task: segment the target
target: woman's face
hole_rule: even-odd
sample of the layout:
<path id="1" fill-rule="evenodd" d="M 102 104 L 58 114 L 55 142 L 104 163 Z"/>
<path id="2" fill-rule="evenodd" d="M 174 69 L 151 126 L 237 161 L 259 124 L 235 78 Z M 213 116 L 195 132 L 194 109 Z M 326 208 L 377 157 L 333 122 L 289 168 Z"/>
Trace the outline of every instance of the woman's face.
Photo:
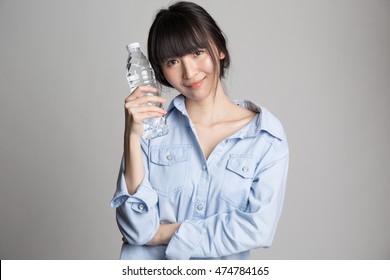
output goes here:
<path id="1" fill-rule="evenodd" d="M 162 66 L 163 73 L 167 81 L 177 90 L 187 98 L 195 100 L 200 100 L 210 95 L 216 87 L 215 86 L 219 79 L 215 72 L 219 70 L 214 67 L 212 58 L 207 50 L 208 49 L 199 49 L 198 51 L 181 57 L 167 59 Z M 220 55 L 220 59 L 222 59 L 224 55 Z"/>

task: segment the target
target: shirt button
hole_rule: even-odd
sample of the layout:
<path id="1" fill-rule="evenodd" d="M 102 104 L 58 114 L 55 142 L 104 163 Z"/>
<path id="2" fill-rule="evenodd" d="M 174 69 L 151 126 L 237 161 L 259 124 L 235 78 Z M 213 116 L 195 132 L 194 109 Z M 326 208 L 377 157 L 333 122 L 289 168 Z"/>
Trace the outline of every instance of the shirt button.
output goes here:
<path id="1" fill-rule="evenodd" d="M 143 205 L 145 204 L 139 204 L 138 207 L 139 210 L 143 210 L 145 206 Z"/>
<path id="2" fill-rule="evenodd" d="M 167 155 L 166 159 L 167 157 L 167 160 L 171 161 L 173 158 L 174 157 L 170 154 L 168 155 Z"/>
<path id="3" fill-rule="evenodd" d="M 248 172 L 249 171 L 249 167 L 245 166 L 242 168 L 243 173 L 244 172 Z"/>
<path id="4" fill-rule="evenodd" d="M 226 142 L 224 143 L 230 143 L 232 141 L 228 139 L 224 141 Z"/>
<path id="5" fill-rule="evenodd" d="M 201 204 L 199 204 L 198 203 L 197 208 L 199 211 L 203 210 L 203 205 Z"/>
<path id="6" fill-rule="evenodd" d="M 207 170 L 207 166 L 205 164 L 202 168 L 203 170 Z"/>

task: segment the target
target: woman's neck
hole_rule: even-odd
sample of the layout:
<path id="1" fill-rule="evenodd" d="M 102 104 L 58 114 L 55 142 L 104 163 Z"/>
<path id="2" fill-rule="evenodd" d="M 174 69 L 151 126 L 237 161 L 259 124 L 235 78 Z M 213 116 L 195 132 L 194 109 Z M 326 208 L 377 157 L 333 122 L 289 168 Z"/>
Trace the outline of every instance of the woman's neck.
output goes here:
<path id="1" fill-rule="evenodd" d="M 215 93 L 216 94 L 211 94 L 206 98 L 202 100 L 194 100 L 186 99 L 186 109 L 193 123 L 196 125 L 198 124 L 207 126 L 212 125 L 221 121 L 226 120 L 229 111 L 234 105 L 227 97 L 220 82 Z"/>

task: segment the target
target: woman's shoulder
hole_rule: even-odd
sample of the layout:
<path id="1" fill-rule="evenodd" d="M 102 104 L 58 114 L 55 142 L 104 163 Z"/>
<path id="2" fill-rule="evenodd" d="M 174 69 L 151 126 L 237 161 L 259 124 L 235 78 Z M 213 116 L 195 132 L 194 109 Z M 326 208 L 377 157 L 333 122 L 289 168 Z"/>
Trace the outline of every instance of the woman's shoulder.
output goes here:
<path id="1" fill-rule="evenodd" d="M 253 112 L 256 116 L 256 121 L 255 123 L 257 132 L 266 131 L 271 136 L 276 138 L 282 141 L 286 141 L 287 139 L 285 131 L 283 126 L 280 120 L 269 110 L 265 107 L 258 104 L 252 101 L 246 100 L 233 100 L 233 102 L 239 105 L 249 111 Z"/>
<path id="2" fill-rule="evenodd" d="M 259 116 L 259 120 L 261 127 L 261 129 L 266 131 L 272 135 L 280 140 L 285 141 L 287 140 L 286 133 L 281 121 L 272 113 L 266 108 L 265 107 L 261 107 L 261 111 Z"/>

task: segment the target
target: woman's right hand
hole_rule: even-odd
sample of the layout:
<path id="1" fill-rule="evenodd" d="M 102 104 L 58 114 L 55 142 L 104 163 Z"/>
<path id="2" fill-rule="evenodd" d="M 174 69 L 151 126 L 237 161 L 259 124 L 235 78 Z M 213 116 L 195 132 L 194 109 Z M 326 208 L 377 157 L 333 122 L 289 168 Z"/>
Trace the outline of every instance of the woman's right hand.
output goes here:
<path id="1" fill-rule="evenodd" d="M 141 137 L 144 131 L 143 120 L 152 117 L 160 117 L 167 113 L 164 109 L 150 104 L 153 103 L 163 103 L 167 101 L 161 96 L 150 95 L 150 93 L 156 94 L 157 89 L 151 86 L 138 86 L 125 100 L 125 136 L 129 136 L 132 135 Z M 149 93 L 149 95 L 145 94 Z"/>

